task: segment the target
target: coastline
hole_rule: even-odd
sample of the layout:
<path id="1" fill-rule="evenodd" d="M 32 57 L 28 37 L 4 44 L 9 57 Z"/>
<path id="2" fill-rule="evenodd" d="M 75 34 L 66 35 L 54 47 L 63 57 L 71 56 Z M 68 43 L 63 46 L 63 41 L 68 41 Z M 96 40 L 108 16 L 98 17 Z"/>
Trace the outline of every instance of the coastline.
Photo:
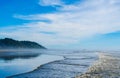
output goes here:
<path id="1" fill-rule="evenodd" d="M 100 53 L 99 56 L 99 60 L 98 60 L 91 66 L 89 68 L 86 73 L 76 76 L 75 78 L 120 78 L 120 58 L 119 54 L 117 55 L 116 53 L 116 55 L 113 53 L 108 53 L 110 54 L 104 53 Z"/>

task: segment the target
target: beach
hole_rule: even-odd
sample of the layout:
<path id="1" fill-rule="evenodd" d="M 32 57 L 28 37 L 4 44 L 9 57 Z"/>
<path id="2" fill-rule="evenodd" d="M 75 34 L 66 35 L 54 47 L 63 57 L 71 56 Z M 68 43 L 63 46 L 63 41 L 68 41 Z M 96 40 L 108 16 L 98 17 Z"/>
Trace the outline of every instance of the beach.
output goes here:
<path id="1" fill-rule="evenodd" d="M 106 54 L 107 53 L 103 53 L 99 54 L 99 60 L 98 60 L 91 66 L 89 68 L 87 72 L 81 75 L 76 77 L 77 78 L 120 78 L 120 58 L 119 54 L 112 53 Z"/>
<path id="2" fill-rule="evenodd" d="M 14 57 L 13 59 L 4 59 L 6 60 L 7 60 L 7 64 L 6 62 L 2 64 L 2 62 L 1 61 L 1 65 L 5 65 L 3 67 L 6 65 L 7 67 L 10 63 L 9 69 L 10 67 L 14 67 L 12 71 L 16 71 L 18 73 L 14 73 L 12 75 L 8 75 L 7 78 L 119 78 L 120 76 L 120 58 L 118 52 L 112 53 L 108 52 L 104 52 L 92 51 L 76 51 L 58 50 L 51 50 L 41 51 L 41 52 L 38 50 L 32 50 L 34 51 L 30 51 L 30 53 L 32 53 L 33 56 L 29 55 L 29 53 L 29 51 L 22 51 L 18 53 L 18 50 L 17 53 L 13 51 L 14 52 L 7 53 L 9 56 L 11 58 L 10 56 Z M 20 66 L 20 71 L 18 72 L 18 69 L 15 68 L 14 64 L 16 64 L 16 67 L 19 68 Z M 4 54 L 1 55 L 6 55 L 6 53 Z M 21 69 L 22 69 L 24 70 L 21 71 Z M 4 58 L 2 56 L 3 60 Z M 35 55 L 38 54 L 37 56 Z M 26 55 L 27 53 L 28 55 Z M 27 56 L 27 60 L 26 58 Z M 28 58 L 29 57 L 31 58 Z M 10 60 L 10 62 L 9 61 Z"/>

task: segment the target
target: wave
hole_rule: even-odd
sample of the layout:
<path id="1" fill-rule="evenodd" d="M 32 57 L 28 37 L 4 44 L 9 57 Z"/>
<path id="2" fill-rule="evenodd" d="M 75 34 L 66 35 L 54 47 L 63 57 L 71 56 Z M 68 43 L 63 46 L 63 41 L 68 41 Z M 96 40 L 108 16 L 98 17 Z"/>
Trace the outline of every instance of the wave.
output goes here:
<path id="1" fill-rule="evenodd" d="M 98 60 L 91 66 L 89 68 L 87 72 L 81 75 L 76 77 L 77 78 L 120 78 L 120 57 L 119 53 L 115 53 L 111 52 L 112 53 L 99 53 L 99 60 Z"/>

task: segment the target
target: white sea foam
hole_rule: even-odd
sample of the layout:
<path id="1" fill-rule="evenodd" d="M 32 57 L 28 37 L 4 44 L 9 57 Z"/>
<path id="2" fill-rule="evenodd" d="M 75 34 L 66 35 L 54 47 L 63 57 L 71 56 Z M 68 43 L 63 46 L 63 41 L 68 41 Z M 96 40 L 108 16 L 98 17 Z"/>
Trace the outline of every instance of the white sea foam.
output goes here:
<path id="1" fill-rule="evenodd" d="M 77 78 L 120 78 L 120 57 L 119 53 L 115 53 L 111 52 L 110 53 L 106 53 L 102 52 L 104 53 L 99 53 L 99 60 L 98 60 L 91 66 L 89 68 L 87 72 L 81 75 L 76 77 Z"/>

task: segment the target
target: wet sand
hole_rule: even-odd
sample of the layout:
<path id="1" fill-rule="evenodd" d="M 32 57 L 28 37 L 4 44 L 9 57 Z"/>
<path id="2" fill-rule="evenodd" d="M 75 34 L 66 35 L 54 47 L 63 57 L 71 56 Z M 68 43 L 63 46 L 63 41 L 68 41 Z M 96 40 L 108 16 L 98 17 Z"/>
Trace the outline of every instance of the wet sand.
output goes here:
<path id="1" fill-rule="evenodd" d="M 120 55 L 118 54 L 115 55 L 115 53 L 108 54 L 102 53 L 99 55 L 99 60 L 95 62 L 92 66 L 90 66 L 87 72 L 79 76 L 79 75 L 75 78 L 120 78 Z"/>

